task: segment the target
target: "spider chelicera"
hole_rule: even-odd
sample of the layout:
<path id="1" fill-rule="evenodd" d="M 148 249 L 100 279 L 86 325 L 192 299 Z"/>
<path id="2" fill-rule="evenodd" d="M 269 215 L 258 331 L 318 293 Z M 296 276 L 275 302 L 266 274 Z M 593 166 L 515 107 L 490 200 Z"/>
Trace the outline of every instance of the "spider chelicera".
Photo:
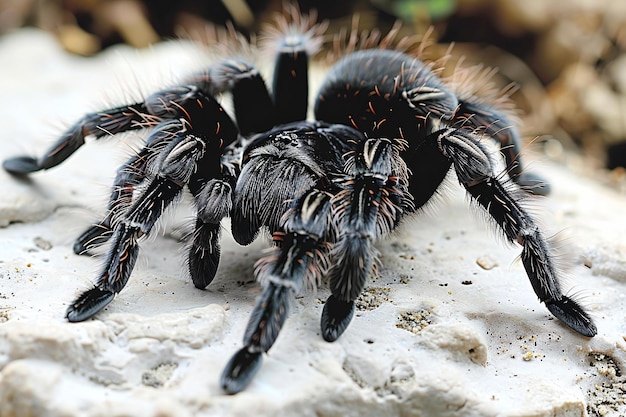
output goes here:
<path id="1" fill-rule="evenodd" d="M 86 320 L 108 305 L 127 283 L 138 255 L 140 238 L 148 234 L 164 211 L 186 187 L 193 194 L 197 215 L 188 254 L 189 273 L 196 288 L 206 288 L 216 275 L 220 254 L 220 222 L 230 216 L 234 239 L 243 246 L 252 242 L 262 228 L 270 231 L 276 249 L 259 263 L 256 273 L 263 287 L 246 329 L 242 347 L 227 364 L 220 383 L 228 394 L 242 390 L 257 372 L 263 356 L 273 345 L 288 314 L 289 302 L 307 281 L 326 278 L 331 291 L 322 311 L 321 328 L 324 340 L 334 341 L 345 331 L 355 312 L 355 299 L 359 296 L 376 262 L 375 242 L 384 237 L 431 199 L 452 167 L 469 196 L 490 215 L 508 240 L 522 245 L 521 259 L 536 295 L 554 316 L 581 335 L 594 336 L 597 328 L 580 304 L 564 295 L 548 244 L 532 216 L 519 204 L 530 192 L 544 193 L 547 189 L 540 179 L 522 170 L 519 157 L 520 137 L 508 114 L 488 101 L 454 91 L 437 74 L 433 67 L 400 50 L 385 48 L 389 41 L 361 50 L 354 47 L 329 69 L 315 98 L 315 121 L 306 121 L 308 98 L 308 61 L 320 47 L 324 27 L 296 13 L 291 21 L 281 21 L 279 34 L 275 36 L 275 68 L 271 94 L 257 68 L 241 57 L 226 58 L 182 83 L 148 96 L 144 101 L 88 114 L 67 130 L 40 159 L 25 156 L 4 160 L 4 169 L 19 176 L 59 165 L 83 144 L 86 136 L 99 138 L 134 129 L 147 129 L 145 145 L 118 170 L 105 217 L 78 237 L 73 250 L 79 254 L 110 240 L 110 247 L 94 286 L 69 305 L 66 316 L 71 323 Z M 231 94 L 235 122 L 214 97 L 226 92 Z M 500 143 L 506 169 L 502 170 L 485 140 Z"/>

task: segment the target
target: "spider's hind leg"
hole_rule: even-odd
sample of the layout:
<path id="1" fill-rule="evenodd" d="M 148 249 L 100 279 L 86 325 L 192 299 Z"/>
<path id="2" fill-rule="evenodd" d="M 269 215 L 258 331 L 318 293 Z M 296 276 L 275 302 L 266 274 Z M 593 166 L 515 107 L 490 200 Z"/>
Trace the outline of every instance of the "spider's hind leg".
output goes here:
<path id="1" fill-rule="evenodd" d="M 295 8 L 288 17 L 278 19 L 277 28 L 270 30 L 266 37 L 265 45 L 275 53 L 275 59 L 272 89 L 277 118 L 276 125 L 302 120 L 306 120 L 308 108 L 308 68 L 309 60 L 319 51 L 322 41 L 322 37 L 327 25 L 323 23 L 315 23 L 315 15 L 301 15 Z"/>
<path id="2" fill-rule="evenodd" d="M 549 311 L 569 327 L 581 334 L 590 337 L 597 333 L 596 327 L 588 313 L 576 302 L 563 294 L 560 283 L 557 269 L 549 252 L 549 246 L 534 219 L 518 202 L 522 194 L 514 184 L 507 184 L 495 175 L 489 152 L 478 138 L 454 129 L 446 129 L 435 133 L 430 137 L 437 141 L 440 151 L 453 162 L 459 181 L 464 185 L 470 196 L 484 208 L 500 227 L 509 241 L 519 243 L 522 247 L 521 259 L 532 286 L 540 301 L 544 302 Z"/>
<path id="3" fill-rule="evenodd" d="M 232 58 L 223 60 L 211 66 L 207 71 L 193 75 L 190 79 L 193 83 L 206 85 L 202 88 L 214 95 L 225 92 L 230 92 L 232 96 L 235 117 L 240 133 L 245 136 L 268 130 L 275 125 L 276 116 L 273 102 L 264 80 L 259 72 L 252 64 L 241 58 Z"/>

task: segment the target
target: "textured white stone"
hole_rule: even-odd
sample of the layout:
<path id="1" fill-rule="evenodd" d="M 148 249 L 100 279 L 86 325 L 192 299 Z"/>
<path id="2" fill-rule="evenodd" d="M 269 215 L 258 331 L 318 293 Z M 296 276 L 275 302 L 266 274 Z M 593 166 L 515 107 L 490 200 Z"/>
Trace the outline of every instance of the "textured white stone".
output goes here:
<path id="1" fill-rule="evenodd" d="M 189 208 L 172 211 L 160 231 L 143 244 L 138 264 L 125 290 L 93 320 L 72 325 L 63 318 L 67 303 L 90 285 L 101 260 L 72 254 L 73 239 L 103 212 L 115 169 L 140 142 L 137 132 L 125 136 L 88 144 L 62 165 L 22 181 L 0 173 L 0 260 L 0 416 L 144 416 L 148 417 L 223 416 L 582 416 L 595 385 L 619 383 L 615 365 L 626 371 L 625 328 L 624 197 L 553 165 L 532 164 L 553 184 L 554 194 L 535 203 L 550 234 L 564 229 L 570 257 L 575 261 L 566 283 L 593 313 L 600 332 L 594 340 L 581 337 L 563 326 L 538 302 L 517 257 L 520 249 L 508 247 L 469 208 L 464 194 L 452 180 L 444 198 L 379 246 L 383 266 L 369 284 L 368 300 L 347 331 L 336 343 L 325 343 L 319 335 L 319 318 L 327 289 L 306 292 L 294 302 L 292 314 L 254 381 L 242 394 L 225 396 L 217 383 L 224 364 L 238 348 L 259 287 L 252 279 L 253 265 L 268 244 L 263 239 L 244 249 L 235 244 L 225 228 L 222 262 L 217 277 L 206 292 L 195 289 L 184 274 L 182 250 L 175 238 L 190 216 Z M 200 53 L 186 44 L 166 43 L 142 52 L 120 47 L 89 59 L 66 56 L 46 34 L 25 30 L 0 38 L 1 159 L 26 152 L 39 155 L 63 128 L 84 113 L 137 95 L 159 80 L 198 67 Z M 590 366 L 589 352 L 601 352 L 613 359 L 602 368 Z M 411 311 L 419 320 L 409 326 L 401 325 L 400 315 Z M 494 259 L 490 270 L 478 266 L 477 259 Z"/>

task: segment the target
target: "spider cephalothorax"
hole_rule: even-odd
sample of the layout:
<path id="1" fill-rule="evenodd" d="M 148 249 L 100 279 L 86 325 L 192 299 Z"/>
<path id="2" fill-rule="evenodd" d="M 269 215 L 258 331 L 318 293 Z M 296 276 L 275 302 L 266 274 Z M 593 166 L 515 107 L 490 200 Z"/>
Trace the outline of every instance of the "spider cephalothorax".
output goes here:
<path id="1" fill-rule="evenodd" d="M 197 216 L 188 254 L 189 271 L 195 287 L 206 288 L 216 275 L 220 253 L 220 222 L 230 216 L 234 240 L 244 245 L 253 241 L 261 229 L 272 233 L 275 251 L 258 263 L 257 274 L 263 286 L 244 336 L 243 348 L 233 356 L 222 374 L 222 387 L 231 394 L 244 388 L 256 371 L 264 353 L 271 348 L 288 314 L 289 301 L 308 280 L 326 278 L 331 290 L 321 317 L 322 336 L 328 341 L 335 341 L 350 324 L 357 299 L 376 263 L 375 241 L 384 237 L 431 199 L 452 167 L 469 196 L 490 215 L 509 241 L 522 245 L 521 259 L 537 296 L 558 319 L 584 336 L 594 336 L 597 329 L 581 305 L 564 295 L 548 245 L 537 224 L 520 203 L 529 191 L 544 192 L 540 180 L 522 171 L 519 158 L 520 140 L 508 114 L 484 100 L 453 92 L 431 67 L 410 54 L 381 47 L 350 51 L 330 68 L 315 98 L 315 121 L 306 121 L 308 97 L 307 62 L 321 43 L 321 27 L 297 15 L 293 24 L 283 23 L 275 45 L 276 64 L 271 94 L 258 70 L 242 57 L 226 58 L 182 83 L 148 96 L 144 101 L 86 115 L 67 131 L 41 158 L 17 157 L 4 161 L 4 169 L 19 176 L 58 165 L 83 144 L 86 136 L 102 137 L 132 129 L 147 129 L 145 145 L 118 170 L 106 217 L 79 237 L 73 249 L 79 254 L 110 239 L 110 248 L 93 288 L 80 295 L 66 311 L 69 322 L 87 320 L 107 305 L 125 286 L 136 261 L 141 237 L 148 234 L 169 204 L 187 187 L 195 199 Z M 231 93 L 235 123 L 214 97 L 223 92 Z M 501 144 L 506 170 L 502 170 L 485 140 Z"/>

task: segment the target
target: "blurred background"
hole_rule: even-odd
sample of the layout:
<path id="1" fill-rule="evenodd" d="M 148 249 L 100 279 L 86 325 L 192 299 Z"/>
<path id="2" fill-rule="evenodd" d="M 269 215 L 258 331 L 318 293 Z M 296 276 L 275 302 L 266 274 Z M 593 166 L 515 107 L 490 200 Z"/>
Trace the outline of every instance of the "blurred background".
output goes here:
<path id="1" fill-rule="evenodd" d="M 445 52 L 450 43 L 454 43 L 453 55 L 465 57 L 467 64 L 480 63 L 499 68 L 497 82 L 504 85 L 514 81 L 520 88 L 512 97 L 521 110 L 524 134 L 533 142 L 532 149 L 540 151 L 549 158 L 566 164 L 578 172 L 595 176 L 603 182 L 624 192 L 626 186 L 626 0 L 617 0 L 302 0 L 297 3 L 303 12 L 314 8 L 321 18 L 330 21 L 329 34 L 352 26 L 353 16 L 359 15 L 359 27 L 387 30 L 397 21 L 401 21 L 403 34 L 423 33 L 431 27 L 440 51 Z M 141 49 L 162 40 L 203 33 L 207 24 L 220 25 L 230 22 L 244 34 L 255 33 L 283 9 L 284 0 L 107 0 L 1 0 L 0 5 L 0 35 L 25 27 L 34 27 L 52 32 L 67 52 L 88 56 L 121 42 Z"/>

